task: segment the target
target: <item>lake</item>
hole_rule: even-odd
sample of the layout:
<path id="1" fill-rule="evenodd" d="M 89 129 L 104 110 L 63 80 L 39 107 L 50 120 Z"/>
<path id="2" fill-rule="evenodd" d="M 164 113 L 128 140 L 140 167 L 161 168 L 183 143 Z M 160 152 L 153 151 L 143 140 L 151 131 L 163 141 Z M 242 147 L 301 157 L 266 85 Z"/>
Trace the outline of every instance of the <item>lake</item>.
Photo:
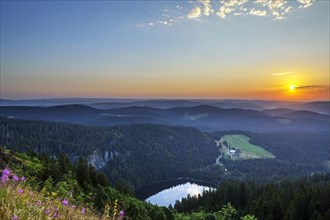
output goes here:
<path id="1" fill-rule="evenodd" d="M 183 178 L 157 183 L 150 185 L 146 186 L 139 190 L 136 194 L 137 198 L 144 200 L 152 204 L 160 206 L 165 206 L 174 205 L 176 200 L 180 200 L 188 195 L 194 196 L 200 194 L 204 191 L 210 190 L 210 189 L 214 188 L 214 184 L 195 180 L 191 180 Z"/>

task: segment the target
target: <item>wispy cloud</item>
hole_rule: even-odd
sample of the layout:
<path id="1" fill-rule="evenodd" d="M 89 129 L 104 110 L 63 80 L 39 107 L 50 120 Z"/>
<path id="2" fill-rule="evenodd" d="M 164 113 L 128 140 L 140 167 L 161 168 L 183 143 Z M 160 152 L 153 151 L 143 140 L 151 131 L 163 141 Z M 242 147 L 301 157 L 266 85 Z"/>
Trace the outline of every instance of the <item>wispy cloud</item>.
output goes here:
<path id="1" fill-rule="evenodd" d="M 263 10 L 258 10 L 253 8 L 251 9 L 249 14 L 259 16 L 263 16 L 267 15 L 267 11 Z"/>
<path id="2" fill-rule="evenodd" d="M 214 1 L 212 6 L 210 0 L 197 0 L 198 3 L 202 3 L 202 6 L 195 6 L 200 9 L 199 18 L 204 15 L 208 16 L 215 11 L 211 8 L 216 8 L 216 12 L 215 15 L 223 19 L 230 15 L 239 16 L 246 15 L 263 16 L 267 16 L 272 17 L 276 20 L 284 19 L 287 15 L 289 13 L 294 9 L 306 8 L 312 6 L 314 0 L 298 0 L 294 1 L 284 0 L 256 0 L 252 1 L 244 0 L 221 0 L 220 4 L 216 5 Z M 194 8 L 188 13 L 195 14 L 197 8 Z M 194 17 L 190 16 L 188 17 L 194 20 Z M 203 8 L 203 13 L 201 12 Z"/>
<path id="3" fill-rule="evenodd" d="M 271 75 L 276 76 L 282 76 L 292 74 L 296 72 L 280 72 L 278 73 L 274 73 Z"/>
<path id="4" fill-rule="evenodd" d="M 322 89 L 327 87 L 316 85 L 307 85 L 305 86 L 295 86 L 295 89 Z"/>
<path id="5" fill-rule="evenodd" d="M 200 20 L 204 17 L 212 17 L 222 19 L 232 16 L 252 16 L 267 17 L 276 20 L 281 20 L 287 18 L 289 14 L 312 6 L 315 0 L 244 0 L 222 0 L 218 1 L 204 0 L 195 0 L 188 3 L 182 3 L 166 9 L 161 13 L 158 19 L 152 20 L 143 24 L 138 24 L 137 27 L 148 27 L 160 25 L 172 25 L 185 19 L 194 20 Z M 186 6 L 189 4 L 193 6 L 190 8 Z"/>
<path id="6" fill-rule="evenodd" d="M 198 2 L 200 2 L 203 6 L 203 13 L 205 16 L 209 16 L 211 12 L 212 14 L 213 12 L 213 10 L 211 4 L 210 5 L 210 0 L 198 0 Z"/>
<path id="7" fill-rule="evenodd" d="M 306 8 L 311 6 L 314 1 L 315 0 L 297 0 L 301 5 L 298 7 L 302 8 Z"/>
<path id="8" fill-rule="evenodd" d="M 191 10 L 187 16 L 188 18 L 193 19 L 199 18 L 201 16 L 201 12 L 202 12 L 200 7 L 196 6 L 195 8 Z"/>

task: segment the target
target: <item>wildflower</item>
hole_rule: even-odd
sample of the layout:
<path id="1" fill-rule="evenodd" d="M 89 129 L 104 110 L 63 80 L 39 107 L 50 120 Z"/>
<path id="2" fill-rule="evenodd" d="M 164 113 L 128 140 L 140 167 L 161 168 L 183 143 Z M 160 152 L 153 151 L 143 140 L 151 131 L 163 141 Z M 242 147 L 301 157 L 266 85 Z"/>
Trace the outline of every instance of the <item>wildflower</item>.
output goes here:
<path id="1" fill-rule="evenodd" d="M 10 171 L 6 168 L 2 171 L 2 176 L 9 176 L 10 175 Z"/>
<path id="2" fill-rule="evenodd" d="M 123 219 L 124 217 L 124 211 L 122 209 L 119 213 L 120 219 Z"/>
<path id="3" fill-rule="evenodd" d="M 1 182 L 8 182 L 9 178 L 7 175 L 2 175 L 1 180 Z"/>
<path id="4" fill-rule="evenodd" d="M 50 211 L 49 209 L 45 209 L 44 213 L 47 215 L 51 212 Z"/>
<path id="5" fill-rule="evenodd" d="M 23 192 L 23 190 L 21 189 L 19 189 L 17 190 L 18 194 L 22 194 Z"/>
<path id="6" fill-rule="evenodd" d="M 10 220 L 17 220 L 17 215 L 14 215 L 12 219 Z"/>
<path id="7" fill-rule="evenodd" d="M 63 206 L 68 206 L 69 203 L 67 199 L 65 199 L 61 202 Z"/>
<path id="8" fill-rule="evenodd" d="M 71 208 L 74 209 L 77 207 L 74 205 L 72 205 Z"/>
<path id="9" fill-rule="evenodd" d="M 35 206 L 40 206 L 41 205 L 41 201 L 37 201 L 35 204 L 37 205 Z"/>
<path id="10" fill-rule="evenodd" d="M 17 175 L 13 175 L 12 180 L 16 182 L 17 181 L 19 181 L 19 179 Z"/>
<path id="11" fill-rule="evenodd" d="M 25 181 L 25 177 L 23 175 L 21 178 L 22 183 L 23 182 Z"/>
<path id="12" fill-rule="evenodd" d="M 86 211 L 87 210 L 83 207 L 80 212 L 81 215 L 84 215 Z"/>

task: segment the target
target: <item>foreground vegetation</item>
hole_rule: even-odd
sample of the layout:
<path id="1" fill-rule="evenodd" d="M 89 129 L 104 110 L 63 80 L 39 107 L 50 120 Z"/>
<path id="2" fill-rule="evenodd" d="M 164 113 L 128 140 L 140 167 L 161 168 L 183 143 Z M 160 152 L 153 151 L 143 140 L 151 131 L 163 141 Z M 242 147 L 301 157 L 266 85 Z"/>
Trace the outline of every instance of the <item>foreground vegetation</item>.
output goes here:
<path id="1" fill-rule="evenodd" d="M 93 167 L 87 165 L 86 161 L 81 158 L 75 164 L 71 164 L 63 154 L 57 159 L 49 159 L 45 156 L 29 155 L 20 152 L 12 153 L 7 149 L 0 147 L 0 168 L 1 173 L 0 186 L 0 219 L 7 220 L 14 220 L 27 219 L 31 220 L 48 219 L 61 219 L 70 220 L 74 219 L 89 220 L 116 220 L 120 219 L 133 220 L 189 220 L 208 219 L 213 220 L 238 219 L 251 220 L 255 219 L 252 215 L 240 216 L 235 208 L 229 203 L 212 212 L 205 213 L 203 210 L 190 213 L 180 213 L 176 210 L 170 207 L 158 207 L 123 194 L 111 187 L 106 177 L 101 173 L 95 171 Z"/>
<path id="2" fill-rule="evenodd" d="M 164 216 L 159 219 L 174 219 L 175 216 L 172 210 L 164 207 L 157 207 L 124 194 L 112 188 L 107 178 L 102 173 L 96 172 L 94 168 L 88 165 L 84 159 L 79 159 L 75 164 L 71 164 L 63 154 L 57 159 L 50 159 L 44 156 L 30 155 L 17 152 L 13 154 L 8 150 L 0 147 L 0 172 L 2 169 L 0 189 L 0 219 L 11 219 L 16 215 L 18 219 L 47 219 L 56 213 L 56 218 L 67 219 L 102 219 L 108 216 L 114 219 L 118 219 L 121 212 L 125 214 L 125 219 L 157 219 L 157 216 Z M 11 173 L 6 176 L 7 170 Z M 20 180 L 24 175 L 24 181 Z M 16 182 L 16 177 L 19 178 Z"/>

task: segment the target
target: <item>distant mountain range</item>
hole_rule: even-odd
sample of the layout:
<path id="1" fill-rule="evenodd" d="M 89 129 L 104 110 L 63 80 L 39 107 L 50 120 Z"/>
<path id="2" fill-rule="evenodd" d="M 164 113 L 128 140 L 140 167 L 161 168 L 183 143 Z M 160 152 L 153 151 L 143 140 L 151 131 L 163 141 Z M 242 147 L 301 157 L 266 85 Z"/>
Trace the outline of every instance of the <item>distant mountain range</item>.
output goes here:
<path id="1" fill-rule="evenodd" d="M 268 131 L 285 131 L 289 130 L 306 131 L 329 131 L 329 114 L 321 114 L 318 112 L 329 113 L 329 102 L 291 103 L 281 103 L 293 108 L 283 108 L 265 109 L 260 106 L 261 110 L 238 108 L 220 108 L 214 105 L 225 105 L 224 102 L 214 102 L 210 104 L 199 104 L 203 101 L 185 101 L 174 100 L 172 101 L 140 101 L 117 103 L 117 108 L 110 108 L 110 104 L 103 103 L 84 105 L 80 104 L 60 105 L 47 107 L 31 106 L 0 106 L 0 116 L 6 117 L 26 119 L 65 122 L 101 126 L 150 123 L 156 124 L 176 125 L 194 127 L 204 131 L 227 130 L 238 130 L 257 131 L 261 132 Z M 231 105 L 257 106 L 258 104 L 239 101 L 228 101 L 225 103 L 235 103 Z M 157 104 L 158 108 L 150 107 Z M 177 107 L 165 108 L 167 106 L 176 106 Z M 94 107 L 99 106 L 99 108 Z"/>

